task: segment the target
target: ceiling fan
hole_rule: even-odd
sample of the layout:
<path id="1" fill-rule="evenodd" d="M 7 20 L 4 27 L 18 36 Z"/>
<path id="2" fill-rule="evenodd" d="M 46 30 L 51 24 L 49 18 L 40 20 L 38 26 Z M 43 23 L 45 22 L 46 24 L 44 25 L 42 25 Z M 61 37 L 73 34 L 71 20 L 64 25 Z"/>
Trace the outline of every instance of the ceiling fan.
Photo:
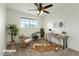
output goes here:
<path id="1" fill-rule="evenodd" d="M 39 15 L 43 13 L 43 12 L 49 14 L 49 13 L 50 12 L 45 9 L 49 8 L 53 6 L 53 4 L 50 4 L 45 6 L 44 7 L 42 3 L 34 3 L 34 5 L 38 8 L 36 9 L 32 9 L 28 11 L 33 11 L 34 10 L 38 11 L 37 15 Z"/>

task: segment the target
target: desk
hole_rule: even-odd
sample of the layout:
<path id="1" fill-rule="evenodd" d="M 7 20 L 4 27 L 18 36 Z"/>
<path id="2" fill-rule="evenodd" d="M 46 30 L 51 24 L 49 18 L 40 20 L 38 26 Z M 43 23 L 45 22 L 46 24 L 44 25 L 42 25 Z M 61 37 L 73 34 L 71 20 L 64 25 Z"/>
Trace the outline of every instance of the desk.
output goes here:
<path id="1" fill-rule="evenodd" d="M 58 40 L 60 44 L 60 39 L 64 40 L 63 41 L 63 50 L 68 47 L 67 45 L 67 41 L 69 36 L 67 35 L 63 35 L 57 34 L 47 33 L 46 38 L 46 40 L 48 35 L 51 37 L 58 39 Z"/>

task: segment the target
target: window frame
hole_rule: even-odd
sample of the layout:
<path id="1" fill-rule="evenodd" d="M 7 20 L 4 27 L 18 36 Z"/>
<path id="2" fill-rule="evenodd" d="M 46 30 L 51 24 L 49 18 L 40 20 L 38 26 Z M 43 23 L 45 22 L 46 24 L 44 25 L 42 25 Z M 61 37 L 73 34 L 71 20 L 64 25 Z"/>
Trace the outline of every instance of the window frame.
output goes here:
<path id="1" fill-rule="evenodd" d="M 20 27 L 23 28 L 37 28 L 38 24 L 38 21 L 35 19 L 28 18 L 24 17 L 20 17 Z M 24 19 L 28 19 L 29 22 L 28 27 L 24 26 L 25 27 L 21 27 L 21 18 Z M 31 20 L 35 20 L 36 22 L 36 23 L 35 27 L 31 27 L 30 24 L 31 24 Z"/>

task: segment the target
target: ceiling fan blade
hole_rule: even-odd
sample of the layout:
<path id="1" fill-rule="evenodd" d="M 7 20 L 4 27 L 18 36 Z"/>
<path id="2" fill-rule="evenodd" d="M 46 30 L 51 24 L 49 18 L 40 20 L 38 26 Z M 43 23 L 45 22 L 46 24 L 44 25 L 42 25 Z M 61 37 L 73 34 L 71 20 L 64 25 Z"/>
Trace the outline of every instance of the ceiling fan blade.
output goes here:
<path id="1" fill-rule="evenodd" d="M 49 12 L 45 10 L 42 11 L 49 14 Z"/>
<path id="2" fill-rule="evenodd" d="M 39 7 L 38 3 L 33 3 L 37 6 L 35 7 Z"/>
<path id="3" fill-rule="evenodd" d="M 42 8 L 42 3 L 39 3 L 39 7 Z"/>
<path id="4" fill-rule="evenodd" d="M 45 9 L 53 6 L 53 4 L 51 4 L 46 6 L 42 9 Z"/>
<path id="5" fill-rule="evenodd" d="M 27 10 L 30 11 L 35 11 L 39 9 L 29 9 L 31 10 Z"/>

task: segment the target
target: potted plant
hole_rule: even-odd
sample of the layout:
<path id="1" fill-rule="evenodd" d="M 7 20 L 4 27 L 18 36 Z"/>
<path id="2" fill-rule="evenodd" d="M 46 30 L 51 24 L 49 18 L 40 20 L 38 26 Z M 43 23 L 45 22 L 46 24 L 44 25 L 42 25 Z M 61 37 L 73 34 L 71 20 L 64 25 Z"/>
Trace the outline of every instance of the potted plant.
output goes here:
<path id="1" fill-rule="evenodd" d="M 8 28 L 9 29 L 9 33 L 11 36 L 11 42 L 14 42 L 15 40 L 15 35 L 16 37 L 18 33 L 18 29 L 16 25 L 14 24 L 10 24 Z"/>
<path id="2" fill-rule="evenodd" d="M 15 41 L 15 37 L 16 37 L 18 33 L 18 29 L 16 25 L 14 24 L 10 24 L 8 28 L 9 32 L 9 33 L 11 36 L 11 40 L 12 46 Z"/>

